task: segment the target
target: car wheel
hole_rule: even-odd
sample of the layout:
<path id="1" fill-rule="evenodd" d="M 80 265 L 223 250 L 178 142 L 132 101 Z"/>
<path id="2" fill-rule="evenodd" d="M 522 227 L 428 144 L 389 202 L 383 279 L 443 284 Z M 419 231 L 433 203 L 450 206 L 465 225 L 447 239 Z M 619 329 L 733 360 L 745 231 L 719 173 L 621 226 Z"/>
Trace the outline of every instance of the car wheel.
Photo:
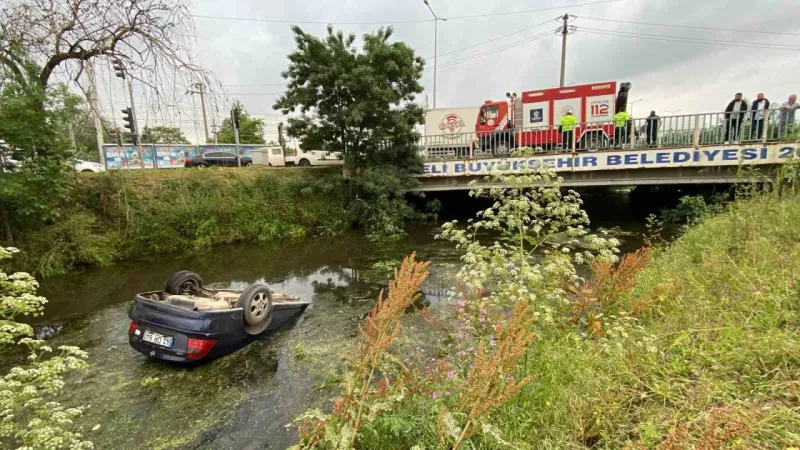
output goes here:
<path id="1" fill-rule="evenodd" d="M 253 163 L 251 162 L 247 162 L 245 165 L 245 167 L 249 167 L 253 165 Z"/>
<path id="2" fill-rule="evenodd" d="M 256 283 L 246 288 L 240 295 L 237 306 L 243 308 L 243 318 L 245 330 L 251 335 L 257 335 L 266 330 L 270 323 L 272 318 L 272 298 L 271 291 L 266 284 Z"/>
<path id="3" fill-rule="evenodd" d="M 84 173 L 88 173 L 87 172 L 89 173 L 94 172 L 90 169 L 85 169 L 80 172 Z"/>
<path id="4" fill-rule="evenodd" d="M 299 166 L 302 167 L 307 167 L 311 166 L 309 160 L 305 159 L 301 159 L 299 162 Z"/>
<path id="5" fill-rule="evenodd" d="M 200 163 L 202 164 L 198 164 L 194 167 L 200 168 L 198 169 L 203 169 L 208 168 L 208 165 L 204 163 Z"/>
<path id="6" fill-rule="evenodd" d="M 179 271 L 172 275 L 168 280 L 165 285 L 164 291 L 173 295 L 179 295 L 198 290 L 203 287 L 203 282 L 199 275 L 190 271 Z"/>

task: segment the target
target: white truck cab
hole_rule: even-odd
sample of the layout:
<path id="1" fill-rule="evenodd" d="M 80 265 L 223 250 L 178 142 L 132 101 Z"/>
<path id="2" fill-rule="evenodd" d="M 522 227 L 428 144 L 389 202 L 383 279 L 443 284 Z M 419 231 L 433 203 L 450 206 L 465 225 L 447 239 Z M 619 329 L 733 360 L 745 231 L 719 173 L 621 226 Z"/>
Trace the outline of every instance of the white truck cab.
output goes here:
<path id="1" fill-rule="evenodd" d="M 341 165 L 344 163 L 342 153 L 319 150 L 304 151 L 298 149 L 296 155 L 286 155 L 284 149 L 278 145 L 274 147 L 266 147 L 257 151 L 261 152 L 263 151 L 268 154 L 268 158 L 262 158 L 254 159 L 254 163 L 263 165 L 265 162 L 270 166 L 276 167 L 293 166 L 297 165 L 301 167 L 318 166 Z"/>

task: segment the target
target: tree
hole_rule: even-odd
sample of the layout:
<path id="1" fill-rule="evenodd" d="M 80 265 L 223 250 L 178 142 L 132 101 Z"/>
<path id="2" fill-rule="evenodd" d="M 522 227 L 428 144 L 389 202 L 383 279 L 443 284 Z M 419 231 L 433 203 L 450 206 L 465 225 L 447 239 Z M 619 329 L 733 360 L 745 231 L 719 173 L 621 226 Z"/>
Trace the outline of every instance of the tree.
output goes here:
<path id="1" fill-rule="evenodd" d="M 240 144 L 264 144 L 264 120 L 253 118 L 245 111 L 243 104 L 239 101 L 235 99 L 231 109 L 239 111 L 239 138 Z M 230 118 L 225 118 L 222 123 L 219 131 L 217 134 L 217 141 L 220 143 L 234 143 L 234 139 L 232 122 Z"/>
<path id="2" fill-rule="evenodd" d="M 8 0 L 0 9 L 0 16 L 14 19 L 4 20 L 0 28 L 0 64 L 21 82 L 27 79 L 25 61 L 18 58 L 18 50 L 23 51 L 38 67 L 38 73 L 31 81 L 43 89 L 47 88 L 54 74 L 62 72 L 78 83 L 85 63 L 100 58 L 120 60 L 127 69 L 127 75 L 152 88 L 158 97 L 169 91 L 166 87 L 174 86 L 175 78 L 183 78 L 186 85 L 202 80 L 209 84 L 208 75 L 192 62 L 188 39 L 193 36 L 194 27 L 187 0 Z"/>
<path id="3" fill-rule="evenodd" d="M 15 58 L 22 62 L 22 79 L 16 73 L 9 78 L 6 71 L 0 71 L 0 140 L 5 141 L 12 150 L 11 157 L 22 163 L 17 173 L 0 172 L 0 219 L 4 228 L 6 241 L 12 246 L 14 241 L 14 230 L 59 219 L 61 205 L 67 198 L 74 171 L 68 161 L 73 154 L 65 125 L 78 114 L 79 98 L 69 93 L 64 85 L 42 88 L 35 80 L 39 70 L 38 66 L 21 54 L 16 54 Z"/>
<path id="4" fill-rule="evenodd" d="M 423 89 L 419 82 L 425 61 L 403 42 L 389 42 L 394 30 L 390 27 L 363 36 L 363 49 L 360 53 L 355 46 L 355 34 L 346 36 L 329 25 L 327 37 L 323 39 L 307 34 L 295 25 L 293 31 L 297 49 L 289 55 L 289 68 L 281 75 L 289 81 L 286 91 L 272 107 L 286 114 L 300 112 L 303 116 L 288 118 L 287 135 L 299 139 L 303 148 L 323 148 L 344 152 L 346 164 L 354 168 L 394 161 L 401 165 L 410 164 L 418 136 L 414 130 L 423 120 L 423 110 L 412 102 Z"/>
<path id="5" fill-rule="evenodd" d="M 145 126 L 142 133 L 141 140 L 142 143 L 163 144 L 188 144 L 190 143 L 181 130 L 175 127 L 157 126 L 151 127 Z"/>

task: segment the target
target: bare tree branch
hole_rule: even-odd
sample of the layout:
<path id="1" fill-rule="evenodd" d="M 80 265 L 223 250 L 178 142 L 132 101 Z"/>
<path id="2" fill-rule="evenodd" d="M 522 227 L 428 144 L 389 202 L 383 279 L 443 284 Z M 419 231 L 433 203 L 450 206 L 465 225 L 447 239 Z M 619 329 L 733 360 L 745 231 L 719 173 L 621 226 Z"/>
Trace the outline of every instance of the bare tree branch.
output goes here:
<path id="1" fill-rule="evenodd" d="M 202 81 L 210 87 L 215 85 L 209 73 L 192 62 L 194 56 L 192 49 L 195 31 L 189 8 L 189 0 L 9 0 L 0 7 L 0 16 L 11 18 L 0 23 L 0 65 L 6 66 L 12 74 L 22 70 L 10 55 L 14 48 L 20 48 L 42 68 L 37 81 L 45 89 L 57 73 L 66 74 L 80 86 L 77 79 L 85 63 L 100 58 L 119 59 L 125 65 L 129 77 L 154 90 L 156 98 L 173 87 L 179 78 L 186 86 Z"/>

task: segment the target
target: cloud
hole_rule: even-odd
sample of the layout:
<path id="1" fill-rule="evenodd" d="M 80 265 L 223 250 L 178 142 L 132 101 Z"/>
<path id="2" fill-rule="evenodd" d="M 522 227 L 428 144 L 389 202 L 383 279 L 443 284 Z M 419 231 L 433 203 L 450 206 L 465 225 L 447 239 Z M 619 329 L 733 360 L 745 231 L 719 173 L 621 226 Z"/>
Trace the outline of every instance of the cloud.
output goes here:
<path id="1" fill-rule="evenodd" d="M 653 0 L 625 0 L 586 7 L 565 7 L 543 12 L 451 20 L 438 23 L 439 68 L 437 72 L 437 106 L 468 106 L 503 97 L 506 91 L 519 92 L 556 86 L 559 80 L 561 37 L 554 33 L 558 16 L 569 13 L 578 17 L 572 22 L 578 31 L 568 37 L 566 81 L 578 84 L 612 80 L 632 82 L 631 100 L 643 98 L 636 106 L 635 115 L 681 109 L 681 113 L 721 110 L 737 90 L 752 98 L 762 90 L 772 101 L 782 101 L 792 92 L 800 90 L 794 82 L 799 66 L 798 51 L 719 46 L 706 43 L 677 42 L 593 34 L 588 31 L 638 33 L 679 38 L 768 43 L 800 46 L 792 36 L 662 27 L 597 21 L 591 18 L 749 30 L 797 32 L 800 5 L 780 0 L 741 1 Z M 295 47 L 288 24 L 196 18 L 199 61 L 215 72 L 229 93 L 249 94 L 239 96 L 249 111 L 266 118 L 269 140 L 280 117 L 271 107 L 276 95 L 255 95 L 281 92 L 281 85 L 259 86 L 284 82 L 280 75 L 287 65 L 286 55 Z M 305 31 L 324 35 L 326 22 L 384 22 L 432 19 L 422 0 L 402 2 L 386 0 L 297 0 L 249 1 L 197 0 L 193 12 L 202 15 L 284 20 L 319 21 L 323 24 L 301 24 Z M 492 5 L 476 0 L 429 0 L 440 18 L 590 3 L 595 0 L 508 1 Z M 405 42 L 426 58 L 434 55 L 434 22 L 395 25 L 395 38 Z M 375 29 L 380 25 L 336 25 L 359 36 Z M 426 71 L 423 80 L 430 107 L 433 103 L 433 70 Z M 500 39 L 496 38 L 544 22 L 549 23 Z M 510 46 L 548 31 L 553 32 L 537 40 Z M 222 101 L 217 117 L 227 117 Z"/>

